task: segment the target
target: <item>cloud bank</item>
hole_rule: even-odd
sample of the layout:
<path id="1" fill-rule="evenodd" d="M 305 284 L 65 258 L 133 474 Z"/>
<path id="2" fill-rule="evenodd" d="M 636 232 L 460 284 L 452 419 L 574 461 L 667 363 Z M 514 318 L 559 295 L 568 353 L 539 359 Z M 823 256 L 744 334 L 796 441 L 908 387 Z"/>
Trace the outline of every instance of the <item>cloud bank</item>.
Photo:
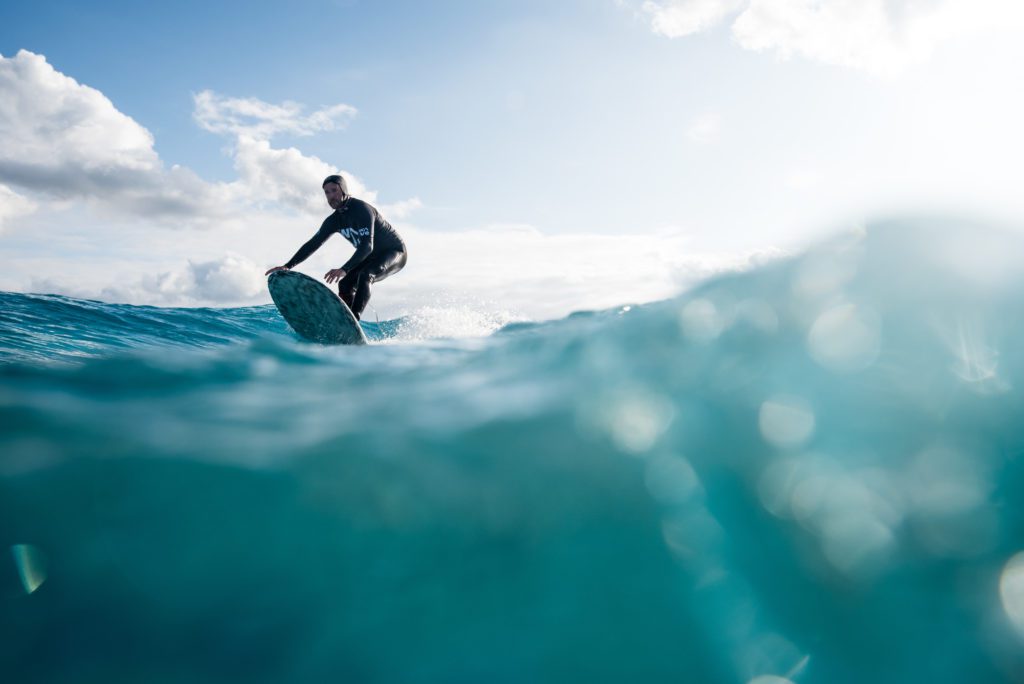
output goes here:
<path id="1" fill-rule="evenodd" d="M 237 179 L 211 184 L 183 166 L 166 167 L 156 153 L 152 134 L 98 91 L 58 72 L 41 56 L 23 50 L 12 58 L 0 58 L 0 132 L 0 224 L 12 258 L 0 277 L 0 289 L 46 292 L 111 301 L 169 306 L 268 304 L 264 270 L 285 260 L 309 237 L 327 212 L 318 181 L 338 168 L 293 147 L 275 148 L 271 138 L 277 134 L 307 135 L 344 128 L 356 113 L 349 105 L 332 105 L 307 114 L 301 105 L 228 97 L 207 90 L 194 95 L 194 119 L 202 129 L 227 137 Z M 461 232 L 423 231 L 406 222 L 424 205 L 418 197 L 379 204 L 376 192 L 344 170 L 353 194 L 374 203 L 397 225 L 410 246 L 410 263 L 401 276 L 375 287 L 372 314 L 387 318 L 422 309 L 461 304 L 536 318 L 558 317 L 574 310 L 603 308 L 670 297 L 686 285 L 714 273 L 747 267 L 761 255 L 692 254 L 683 231 L 665 231 L 657 235 L 547 235 L 529 226 L 496 226 Z M 346 261 L 352 246 L 337 236 L 299 268 L 316 277 Z M 712 116 L 694 123 L 692 140 L 710 143 L 717 133 L 718 119 Z M 169 224 L 185 230 L 165 230 Z"/>
<path id="2" fill-rule="evenodd" d="M 217 217 L 228 194 L 224 186 L 206 183 L 189 170 L 179 167 L 165 169 L 154 149 L 154 140 L 149 131 L 118 110 L 102 93 L 56 71 L 43 56 L 22 50 L 13 58 L 0 57 L 0 137 L 0 183 L 53 201 L 87 201 L 108 212 L 176 220 L 186 217 Z"/>
<path id="3" fill-rule="evenodd" d="M 435 232 L 402 225 L 401 230 L 410 248 L 410 263 L 399 276 L 374 286 L 369 316 L 378 316 L 383 320 L 425 309 L 461 308 L 538 319 L 555 318 L 580 310 L 596 310 L 669 298 L 686 288 L 717 274 L 748 269 L 784 255 L 778 250 L 758 250 L 739 253 L 692 252 L 687 233 L 670 229 L 644 238 L 629 234 L 545 234 L 529 226 L 496 226 L 461 232 Z M 263 272 L 268 264 L 248 249 L 246 254 L 231 252 L 210 260 L 185 260 L 150 272 L 144 264 L 119 265 L 116 281 L 88 272 L 72 285 L 47 277 L 30 277 L 28 290 L 110 301 L 168 306 L 241 306 L 269 303 Z M 337 235 L 297 269 L 318 279 L 345 260 L 352 248 Z M 306 234 L 296 233 L 291 236 L 296 247 Z"/>
<path id="4" fill-rule="evenodd" d="M 18 217 L 32 213 L 36 210 L 37 205 L 29 199 L 18 194 L 5 185 L 0 184 L 0 231 L 2 231 L 6 222 Z"/>
<path id="5" fill-rule="evenodd" d="M 665 229 L 649 235 L 623 234 L 546 234 L 528 225 L 499 225 L 474 230 L 439 234 L 413 230 L 404 231 L 410 247 L 410 263 L 402 277 L 378 285 L 374 291 L 407 305 L 426 306 L 440 302 L 476 304 L 534 318 L 554 318 L 578 310 L 605 309 L 625 304 L 642 303 L 671 297 L 702 280 L 721 273 L 744 270 L 783 256 L 782 251 L 771 249 L 732 253 L 694 252 L 691 234 L 681 229 Z"/>
<path id="6" fill-rule="evenodd" d="M 318 180 L 338 169 L 315 157 L 307 156 L 294 148 L 278 149 L 271 146 L 271 136 L 282 133 L 304 136 L 344 128 L 357 111 L 352 107 L 341 103 L 304 115 L 302 106 L 291 102 L 275 105 L 252 98 L 229 98 L 207 90 L 194 96 L 194 119 L 202 128 L 234 140 L 230 149 L 239 178 L 231 183 L 209 183 L 184 166 L 166 167 L 156 153 L 152 133 L 119 110 L 102 93 L 57 71 L 43 56 L 23 50 L 11 58 L 0 57 L 0 137 L 0 181 L 8 190 L 0 196 L 0 221 L 39 207 L 32 196 L 49 201 L 85 201 L 101 215 L 127 217 L 175 227 L 209 227 L 248 217 L 254 210 L 322 214 L 324 206 Z M 354 191 L 375 198 L 356 177 L 344 171 Z"/>
<path id="7" fill-rule="evenodd" d="M 229 304 L 252 301 L 262 296 L 265 290 L 265 280 L 262 269 L 245 257 L 234 253 L 229 253 L 218 259 L 201 262 L 188 262 L 185 268 L 142 278 L 137 286 L 143 295 L 153 295 L 159 300 L 172 305 L 180 305 L 184 303 L 204 303 Z M 146 296 L 147 301 L 153 299 Z"/>
<path id="8" fill-rule="evenodd" d="M 985 29 L 1024 26 L 1024 7 L 1013 0 L 646 0 L 638 9 L 654 32 L 670 38 L 678 38 L 710 29 L 733 17 L 731 32 L 737 43 L 745 49 L 774 52 L 782 58 L 798 56 L 812 60 L 864 70 L 879 75 L 896 75 L 912 65 L 926 60 L 939 45 L 958 36 Z"/>

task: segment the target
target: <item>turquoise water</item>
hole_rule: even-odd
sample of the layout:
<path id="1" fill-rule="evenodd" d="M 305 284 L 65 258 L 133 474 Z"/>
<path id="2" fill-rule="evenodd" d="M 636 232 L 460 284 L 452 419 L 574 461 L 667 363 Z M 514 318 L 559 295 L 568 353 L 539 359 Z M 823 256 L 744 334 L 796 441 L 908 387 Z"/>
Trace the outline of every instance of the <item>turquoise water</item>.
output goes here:
<path id="1" fill-rule="evenodd" d="M 170 309 L 107 304 L 51 295 L 0 293 L 0 544 L 10 549 L 0 567 L 0 669 L 11 682 L 565 682 L 1024 682 L 1024 439 L 1021 239 L 974 223 L 920 221 L 878 225 L 746 273 L 716 279 L 672 300 L 539 322 L 509 322 L 499 314 L 436 310 L 367 326 L 369 348 L 325 347 L 298 341 L 271 306 L 230 309 Z"/>

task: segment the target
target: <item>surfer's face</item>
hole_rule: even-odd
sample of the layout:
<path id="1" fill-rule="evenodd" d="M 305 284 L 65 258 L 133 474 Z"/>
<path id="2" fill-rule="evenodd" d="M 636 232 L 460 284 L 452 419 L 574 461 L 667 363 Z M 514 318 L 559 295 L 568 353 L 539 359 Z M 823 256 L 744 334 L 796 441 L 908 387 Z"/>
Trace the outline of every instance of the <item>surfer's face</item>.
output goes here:
<path id="1" fill-rule="evenodd" d="M 340 185 L 336 183 L 328 183 L 322 186 L 328 203 L 332 209 L 336 209 L 341 206 L 345 198 L 344 194 L 341 189 Z"/>

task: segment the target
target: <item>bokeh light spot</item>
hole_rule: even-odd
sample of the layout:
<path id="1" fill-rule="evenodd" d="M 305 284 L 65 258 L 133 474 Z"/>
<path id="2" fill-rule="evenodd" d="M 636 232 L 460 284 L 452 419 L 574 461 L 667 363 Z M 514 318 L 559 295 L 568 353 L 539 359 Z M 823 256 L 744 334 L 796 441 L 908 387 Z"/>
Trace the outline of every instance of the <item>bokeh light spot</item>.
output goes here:
<path id="1" fill-rule="evenodd" d="M 748 684 L 794 684 L 791 680 L 784 677 L 773 675 L 762 675 L 749 680 Z"/>
<path id="2" fill-rule="evenodd" d="M 678 456 L 661 456 L 651 460 L 648 464 L 645 476 L 647 487 L 653 497 L 661 503 L 667 505 L 678 505 L 684 503 L 694 496 L 699 488 L 699 478 L 691 465 L 685 458 Z"/>
<path id="3" fill-rule="evenodd" d="M 797 397 L 787 396 L 776 396 L 764 402 L 760 407 L 759 420 L 760 429 L 764 439 L 775 446 L 784 447 L 794 447 L 805 443 L 813 433 L 815 425 L 815 415 L 807 402 Z"/>
<path id="4" fill-rule="evenodd" d="M 752 677 L 757 673 L 777 672 L 782 673 L 784 678 L 789 679 L 803 671 L 810 658 L 787 639 L 777 633 L 767 632 L 747 641 L 737 652 L 737 662 L 740 671 Z"/>
<path id="5" fill-rule="evenodd" d="M 1005 565 L 1001 575 L 999 588 L 1001 601 L 1005 612 L 1020 635 L 1024 638 L 1024 552 L 1019 552 L 1010 559 Z"/>
<path id="6" fill-rule="evenodd" d="M 688 337 L 699 342 L 710 342 L 719 336 L 725 327 L 725 319 L 714 303 L 706 299 L 696 299 L 687 303 L 681 313 L 680 322 L 683 333 Z"/>
<path id="7" fill-rule="evenodd" d="M 664 541 L 677 560 L 690 560 L 696 557 L 704 557 L 714 549 L 725 536 L 720 523 L 702 507 L 691 511 L 674 514 L 662 520 L 662 533 Z"/>
<path id="8" fill-rule="evenodd" d="M 847 249 L 826 253 L 817 253 L 811 258 L 805 259 L 796 273 L 793 285 L 793 291 L 796 296 L 808 300 L 833 298 L 844 289 L 856 275 L 859 267 L 858 262 L 860 257 L 858 249 Z"/>
<path id="9" fill-rule="evenodd" d="M 794 461 L 787 460 L 774 462 L 763 471 L 758 483 L 758 494 L 764 508 L 772 514 L 778 517 L 788 517 L 794 488 L 800 480 L 798 471 L 799 465 Z"/>
<path id="10" fill-rule="evenodd" d="M 808 333 L 808 345 L 811 356 L 821 365 L 836 372 L 856 372 L 869 366 L 878 358 L 881 342 L 881 319 L 872 309 L 852 304 L 844 304 L 832 308 L 819 315 Z"/>
<path id="11" fill-rule="evenodd" d="M 825 555 L 833 566 L 848 575 L 874 575 L 881 567 L 896 546 L 893 532 L 885 525 L 872 516 L 855 511 L 848 511 L 824 522 L 822 528 Z"/>
<path id="12" fill-rule="evenodd" d="M 636 454 L 640 454 L 647 451 L 654 445 L 670 424 L 674 413 L 671 403 L 661 396 L 639 392 L 631 392 L 621 396 L 607 407 L 611 411 L 607 418 L 607 425 L 612 438 L 621 449 Z"/>

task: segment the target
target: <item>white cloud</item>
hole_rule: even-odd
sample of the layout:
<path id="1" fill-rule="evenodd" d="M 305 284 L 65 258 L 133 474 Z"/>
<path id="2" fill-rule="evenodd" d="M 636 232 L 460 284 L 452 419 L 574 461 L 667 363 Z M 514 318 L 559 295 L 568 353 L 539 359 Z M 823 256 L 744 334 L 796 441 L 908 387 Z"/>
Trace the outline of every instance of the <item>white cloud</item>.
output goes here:
<path id="1" fill-rule="evenodd" d="M 417 210 L 423 207 L 423 203 L 417 196 L 410 199 L 391 204 L 381 205 L 380 209 L 384 215 L 392 222 L 405 220 Z"/>
<path id="2" fill-rule="evenodd" d="M 0 57 L 0 139 L 0 182 L 53 200 L 92 200 L 101 210 L 177 219 L 187 216 L 217 217 L 225 199 L 224 187 L 203 182 L 193 172 L 177 167 L 165 170 L 154 149 L 152 134 L 132 119 L 118 111 L 102 93 L 56 71 L 42 56 L 22 50 L 13 58 Z"/>
<path id="3" fill-rule="evenodd" d="M 822 181 L 821 175 L 811 167 L 805 168 L 793 168 L 782 174 L 783 184 L 787 189 L 798 191 L 805 192 L 814 190 L 820 186 Z"/>
<path id="4" fill-rule="evenodd" d="M 36 210 L 37 206 L 35 202 L 16 193 L 5 185 L 0 184 L 0 231 L 4 228 L 5 223 L 11 219 L 29 214 Z"/>
<path id="5" fill-rule="evenodd" d="M 349 171 L 339 170 L 315 156 L 304 155 L 300 150 L 290 147 L 285 149 L 273 148 L 268 141 L 240 134 L 232 150 L 235 168 L 239 175 L 239 180 L 231 186 L 254 207 L 265 207 L 276 205 L 297 210 L 307 215 L 323 215 L 329 212 L 320 183 L 326 176 L 338 173 L 344 176 L 350 194 L 371 203 L 376 203 L 378 193 L 368 188 L 362 180 Z M 412 203 L 418 208 L 418 200 L 406 200 L 403 204 Z"/>
<path id="6" fill-rule="evenodd" d="M 287 101 L 278 105 L 271 104 L 255 98 L 233 98 L 220 95 L 206 89 L 194 96 L 194 118 L 203 129 L 216 133 L 243 136 L 263 140 L 279 133 L 289 133 L 302 136 L 344 128 L 358 111 L 350 105 L 342 104 L 325 107 L 307 116 L 302 115 L 304 107 L 300 104 Z"/>
<path id="7" fill-rule="evenodd" d="M 188 262 L 184 269 L 164 272 L 154 276 L 146 276 L 141 279 L 141 290 L 148 295 L 155 295 L 158 300 L 176 305 L 189 304 L 212 304 L 219 305 L 249 302 L 262 296 L 265 291 L 264 270 L 245 257 L 231 252 L 218 259 L 202 262 Z"/>
<path id="8" fill-rule="evenodd" d="M 929 15 L 942 9 L 942 3 L 888 2 L 884 0 L 832 0 L 828 2 L 815 2 L 811 0 L 753 0 L 733 25 L 733 34 L 742 47 L 752 50 L 774 49 L 783 58 L 798 55 L 822 62 L 858 68 L 877 73 L 887 73 L 901 70 L 910 64 L 925 60 L 941 35 L 930 39 L 921 31 L 929 22 Z"/>
<path id="9" fill-rule="evenodd" d="M 339 169 L 314 156 L 308 156 L 294 148 L 278 149 L 270 146 L 269 135 L 284 132 L 305 135 L 342 128 L 356 110 L 341 103 L 303 116 L 302 106 L 291 102 L 275 105 L 252 98 L 229 98 L 206 90 L 195 96 L 194 119 L 205 129 L 235 138 L 230 149 L 239 178 L 231 183 L 209 183 L 184 166 L 165 168 L 155 150 L 153 135 L 145 128 L 121 112 L 102 93 L 55 70 L 43 56 L 22 50 L 13 58 L 0 57 L 0 181 L 8 189 L 0 194 L 0 223 L 25 215 L 34 205 L 33 196 L 50 201 L 84 201 L 99 215 L 107 218 L 128 217 L 165 226 L 209 228 L 248 218 L 253 211 L 321 215 L 328 212 L 319 182 Z M 343 171 L 352 193 L 373 203 L 377 196 L 351 173 Z M 398 205 L 407 210 L 416 207 L 417 199 Z M 28 196 L 14 193 L 14 188 L 27 192 Z"/>
<path id="10" fill-rule="evenodd" d="M 58 259 L 36 263 L 35 271 L 45 274 L 31 276 L 24 291 L 58 294 L 79 298 L 111 302 L 179 307 L 202 306 L 241 306 L 262 303 L 267 299 L 264 270 L 246 257 L 233 253 L 227 253 L 216 259 L 198 262 L 186 261 L 153 273 L 137 270 L 132 279 L 120 278 L 92 283 L 81 280 L 69 282 L 66 278 L 55 278 L 47 273 L 64 271 L 63 265 Z"/>
<path id="11" fill-rule="evenodd" d="M 956 37 L 990 29 L 1003 30 L 1024 27 L 1024 6 L 1012 0 L 648 0 L 641 6 L 654 32 L 674 38 L 706 30 L 733 16 L 732 34 L 741 46 L 750 50 L 770 50 L 782 57 L 800 56 L 808 59 L 855 68 L 882 75 L 897 74 L 914 64 L 926 61 L 939 45 Z"/>
<path id="12" fill-rule="evenodd" d="M 625 234 L 546 234 L 526 225 L 507 225 L 462 232 L 438 233 L 403 227 L 403 235 L 409 245 L 410 263 L 402 273 L 374 287 L 375 298 L 385 300 L 387 312 L 399 301 L 403 311 L 443 303 L 450 304 L 477 303 L 537 319 L 563 316 L 575 310 L 608 308 L 629 303 L 643 303 L 673 296 L 686 287 L 715 274 L 749 267 L 760 260 L 773 258 L 782 254 L 771 249 L 739 253 L 696 253 L 690 248 L 691 236 L 680 230 L 666 230 L 645 235 Z"/>
<path id="13" fill-rule="evenodd" d="M 449 309 L 541 319 L 560 317 L 573 311 L 599 309 L 666 298 L 699 281 L 719 273 L 744 269 L 781 254 L 771 249 L 739 253 L 694 251 L 688 234 L 677 229 L 644 234 L 545 234 L 529 226 L 495 226 L 476 230 L 437 232 L 400 224 L 399 228 L 409 247 L 409 264 L 402 272 L 374 286 L 368 317 L 388 319 L 426 309 Z M 225 306 L 269 304 L 263 271 L 286 260 L 317 228 L 318 223 L 278 217 L 269 223 L 248 222 L 248 226 L 234 231 L 193 233 L 184 249 L 175 247 L 176 234 L 166 231 L 125 236 L 108 227 L 87 230 L 88 238 L 81 238 L 82 230 L 63 221 L 49 231 L 47 253 L 12 246 L 9 266 L 0 273 L 0 289 L 53 293 L 106 301 L 167 306 Z M 318 279 L 345 261 L 353 250 L 344 239 L 336 235 L 297 269 Z M 121 241 L 116 252 L 99 247 L 110 235 Z"/>
<path id="14" fill-rule="evenodd" d="M 649 17 L 653 32 L 672 38 L 682 37 L 708 29 L 716 25 L 744 4 L 745 0 L 662 0 L 657 2 L 649 0 L 642 4 L 642 11 Z"/>
<path id="15" fill-rule="evenodd" d="M 719 115 L 712 113 L 707 113 L 696 118 L 690 125 L 686 134 L 689 141 L 695 144 L 709 144 L 714 142 L 718 139 L 721 127 L 721 121 Z"/>
<path id="16" fill-rule="evenodd" d="M 153 171 L 159 168 L 159 161 L 153 147 L 153 139 L 149 132 L 129 117 L 119 112 L 103 94 L 56 71 L 43 57 L 21 49 L 14 58 L 0 58 L 0 89 L 5 95 L 0 101 L 0 135 L 5 143 L 0 149 L 0 163 L 4 169 L 22 160 L 33 160 L 42 168 L 70 168 L 69 174 L 96 173 L 118 169 L 139 172 Z"/>
<path id="17" fill-rule="evenodd" d="M 319 183 L 323 178 L 335 172 L 333 168 L 318 158 L 304 155 L 296 148 L 278 149 L 272 148 L 268 141 L 243 135 L 238 138 L 234 151 L 235 167 L 239 174 L 238 190 L 247 195 L 250 201 L 257 206 L 279 203 L 299 210 L 305 213 L 324 213 L 325 202 Z"/>

